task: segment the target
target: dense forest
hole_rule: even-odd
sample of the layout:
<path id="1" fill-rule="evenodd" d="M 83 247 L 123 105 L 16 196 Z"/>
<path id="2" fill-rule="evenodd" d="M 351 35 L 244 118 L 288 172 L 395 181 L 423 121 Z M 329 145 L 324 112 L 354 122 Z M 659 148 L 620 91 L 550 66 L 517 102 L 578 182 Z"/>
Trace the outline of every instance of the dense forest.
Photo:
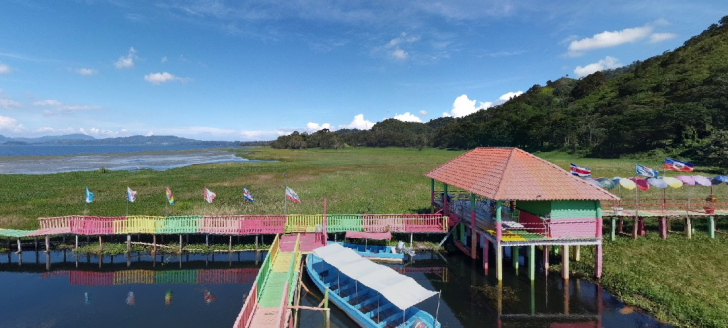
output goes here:
<path id="1" fill-rule="evenodd" d="M 274 148 L 304 148 L 308 147 L 339 148 L 345 145 L 373 147 L 401 146 L 418 148 L 431 146 L 444 148 L 465 149 L 481 146 L 515 146 L 531 151 L 565 150 L 595 157 L 617 157 L 629 154 L 678 155 L 715 163 L 728 160 L 728 109 L 728 15 L 699 35 L 691 38 L 675 50 L 617 69 L 594 73 L 577 80 L 564 77 L 531 87 L 527 92 L 500 105 L 458 119 L 442 118 L 425 123 L 407 123 L 389 119 L 378 123 L 369 131 L 343 130 L 332 132 L 325 130 L 310 134 L 298 134 L 282 137 L 271 144 Z"/>

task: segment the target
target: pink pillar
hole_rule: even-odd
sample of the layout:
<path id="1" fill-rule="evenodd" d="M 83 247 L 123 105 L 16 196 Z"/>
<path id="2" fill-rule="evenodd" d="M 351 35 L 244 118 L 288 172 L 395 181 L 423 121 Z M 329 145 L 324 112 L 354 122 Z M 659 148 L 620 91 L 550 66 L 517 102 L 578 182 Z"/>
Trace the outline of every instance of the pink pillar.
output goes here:
<path id="1" fill-rule="evenodd" d="M 596 246 L 596 257 L 595 274 L 597 279 L 600 279 L 602 275 L 602 245 L 600 244 Z"/>
<path id="2" fill-rule="evenodd" d="M 601 217 L 597 217 L 596 220 L 596 233 L 595 237 L 598 238 L 602 238 L 602 232 L 603 220 Z"/>
<path id="3" fill-rule="evenodd" d="M 490 241 L 486 238 L 485 237 L 485 242 L 483 246 L 483 266 L 486 275 L 488 274 L 489 266 L 488 259 L 489 261 L 489 249 Z"/>

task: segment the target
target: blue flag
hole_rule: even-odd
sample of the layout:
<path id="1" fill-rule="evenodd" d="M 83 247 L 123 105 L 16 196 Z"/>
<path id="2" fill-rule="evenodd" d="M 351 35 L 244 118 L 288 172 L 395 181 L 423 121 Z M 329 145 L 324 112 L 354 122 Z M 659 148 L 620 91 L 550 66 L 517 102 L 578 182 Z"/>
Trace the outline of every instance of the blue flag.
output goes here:
<path id="1" fill-rule="evenodd" d="M 648 177 L 657 177 L 659 174 L 659 172 L 655 170 L 639 164 L 636 164 L 636 174 L 638 175 L 642 175 Z"/>
<path id="2" fill-rule="evenodd" d="M 93 200 L 94 194 L 93 193 L 89 191 L 88 187 L 86 187 L 85 198 L 86 203 L 90 203 L 94 201 Z"/>

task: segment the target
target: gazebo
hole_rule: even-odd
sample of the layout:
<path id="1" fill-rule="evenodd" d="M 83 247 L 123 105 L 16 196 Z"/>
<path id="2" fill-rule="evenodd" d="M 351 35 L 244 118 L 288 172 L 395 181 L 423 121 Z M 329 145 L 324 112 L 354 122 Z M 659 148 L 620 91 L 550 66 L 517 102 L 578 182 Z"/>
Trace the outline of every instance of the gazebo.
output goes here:
<path id="1" fill-rule="evenodd" d="M 482 244 L 484 269 L 488 270 L 488 249 L 491 243 L 495 246 L 498 280 L 502 280 L 503 247 L 510 247 L 514 265 L 517 269 L 519 247 L 524 246 L 529 249 L 529 278 L 533 280 L 535 275 L 535 246 L 544 247 L 544 267 L 548 267 L 548 246 L 563 246 L 562 261 L 564 279 L 568 279 L 569 246 L 577 246 L 577 259 L 580 245 L 592 245 L 596 247 L 596 277 L 601 278 L 602 252 L 602 224 L 601 201 L 618 200 L 617 196 L 574 176 L 554 164 L 517 148 L 497 148 L 489 147 L 474 149 L 424 174 L 431 179 L 431 202 L 450 218 L 456 237 L 456 245 L 475 260 L 479 235 Z M 435 191 L 436 180 L 444 185 L 442 191 Z"/>

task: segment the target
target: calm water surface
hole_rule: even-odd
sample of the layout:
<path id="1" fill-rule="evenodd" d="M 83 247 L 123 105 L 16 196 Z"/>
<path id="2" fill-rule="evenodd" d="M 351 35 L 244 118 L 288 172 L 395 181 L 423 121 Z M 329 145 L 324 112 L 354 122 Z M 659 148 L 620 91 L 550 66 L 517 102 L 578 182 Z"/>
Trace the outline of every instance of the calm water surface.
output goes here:
<path id="1" fill-rule="evenodd" d="M 0 300 L 0 327 L 231 327 L 255 278 L 260 263 L 252 251 L 239 254 L 195 255 L 176 257 L 135 254 L 128 259 L 124 256 L 102 257 L 81 255 L 77 258 L 69 251 L 52 251 L 49 257 L 43 252 L 24 251 L 21 265 L 15 252 L 0 254 L 0 284 L 3 296 Z M 396 266 L 428 289 L 442 291 L 438 316 L 444 327 L 666 327 L 645 314 L 634 311 L 594 284 L 574 278 L 566 286 L 557 275 L 539 276 L 533 284 L 527 279 L 525 269 L 518 276 L 513 269 L 504 269 L 504 281 L 499 287 L 492 272 L 486 277 L 480 264 L 458 254 L 453 254 L 444 259 L 437 254 L 416 255 L 414 262 Z M 318 312 L 302 311 L 299 318 L 300 327 L 323 327 L 323 316 Z M 341 311 L 334 307 L 331 318 L 333 327 L 355 327 L 354 323 Z M 315 291 L 302 298 L 302 305 L 315 306 L 320 302 L 321 294 Z M 420 304 L 420 308 L 434 314 L 439 303 L 436 296 Z M 304 274 L 304 282 L 310 289 L 316 287 Z"/>

